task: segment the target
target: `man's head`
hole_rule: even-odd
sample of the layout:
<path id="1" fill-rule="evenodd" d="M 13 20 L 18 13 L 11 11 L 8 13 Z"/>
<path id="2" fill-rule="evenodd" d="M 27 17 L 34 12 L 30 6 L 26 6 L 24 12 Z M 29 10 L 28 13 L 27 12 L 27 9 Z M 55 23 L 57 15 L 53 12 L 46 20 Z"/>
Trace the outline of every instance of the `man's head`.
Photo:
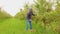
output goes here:
<path id="1" fill-rule="evenodd" d="M 33 11 L 32 8 L 29 8 L 29 12 L 32 12 Z"/>

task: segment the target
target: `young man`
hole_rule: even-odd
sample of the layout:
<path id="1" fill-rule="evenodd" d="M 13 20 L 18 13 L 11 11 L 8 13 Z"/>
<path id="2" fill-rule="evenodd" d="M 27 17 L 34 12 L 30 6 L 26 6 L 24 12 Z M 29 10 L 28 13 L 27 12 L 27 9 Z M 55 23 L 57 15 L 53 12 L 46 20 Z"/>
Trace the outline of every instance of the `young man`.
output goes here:
<path id="1" fill-rule="evenodd" d="M 27 14 L 26 19 L 27 20 L 26 25 L 26 29 L 28 32 L 28 23 L 30 26 L 30 30 L 32 33 L 33 29 L 32 31 L 32 25 L 31 21 L 32 19 L 32 15 L 35 16 L 33 13 L 33 12 L 32 8 L 30 8 Z"/>

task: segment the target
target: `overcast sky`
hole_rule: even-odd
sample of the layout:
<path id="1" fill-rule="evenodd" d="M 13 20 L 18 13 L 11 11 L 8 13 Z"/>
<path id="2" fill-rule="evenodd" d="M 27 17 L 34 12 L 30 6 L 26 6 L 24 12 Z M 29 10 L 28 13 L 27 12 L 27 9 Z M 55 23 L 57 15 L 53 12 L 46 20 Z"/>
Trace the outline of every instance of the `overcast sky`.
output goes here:
<path id="1" fill-rule="evenodd" d="M 24 7 L 24 3 L 27 2 L 28 3 L 29 2 L 31 4 L 35 3 L 32 1 L 34 0 L 0 0 L 0 5 L 2 8 L 3 9 L 8 13 L 13 16 L 18 12 L 19 12 L 19 8 L 23 8 Z"/>
<path id="2" fill-rule="evenodd" d="M 18 9 L 23 8 L 24 8 L 25 1 L 27 4 L 29 2 L 31 4 L 29 5 L 34 4 L 33 0 L 0 0 L 0 5 L 2 8 L 4 10 L 8 13 L 13 16 L 17 14 L 20 10 Z M 55 6 L 51 7 L 54 9 L 55 9 Z M 50 0 L 45 0 L 48 2 Z M 53 2 L 53 0 L 50 1 Z M 56 2 L 56 1 L 55 0 L 55 2 Z"/>

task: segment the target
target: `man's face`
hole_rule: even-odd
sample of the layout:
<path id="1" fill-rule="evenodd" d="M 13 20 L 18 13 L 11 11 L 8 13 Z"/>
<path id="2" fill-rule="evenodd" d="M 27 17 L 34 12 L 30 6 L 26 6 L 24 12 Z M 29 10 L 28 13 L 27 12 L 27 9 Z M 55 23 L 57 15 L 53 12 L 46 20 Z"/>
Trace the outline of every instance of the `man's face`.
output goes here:
<path id="1" fill-rule="evenodd" d="M 32 9 L 30 9 L 30 12 L 32 12 Z"/>

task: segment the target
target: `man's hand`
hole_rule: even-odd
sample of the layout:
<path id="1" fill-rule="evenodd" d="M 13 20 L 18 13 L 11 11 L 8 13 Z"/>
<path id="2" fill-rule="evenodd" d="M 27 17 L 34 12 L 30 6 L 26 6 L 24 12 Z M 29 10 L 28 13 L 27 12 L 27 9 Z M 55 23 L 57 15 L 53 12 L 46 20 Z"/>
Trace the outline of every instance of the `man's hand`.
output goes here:
<path id="1" fill-rule="evenodd" d="M 29 21 L 32 21 L 30 18 Z"/>

